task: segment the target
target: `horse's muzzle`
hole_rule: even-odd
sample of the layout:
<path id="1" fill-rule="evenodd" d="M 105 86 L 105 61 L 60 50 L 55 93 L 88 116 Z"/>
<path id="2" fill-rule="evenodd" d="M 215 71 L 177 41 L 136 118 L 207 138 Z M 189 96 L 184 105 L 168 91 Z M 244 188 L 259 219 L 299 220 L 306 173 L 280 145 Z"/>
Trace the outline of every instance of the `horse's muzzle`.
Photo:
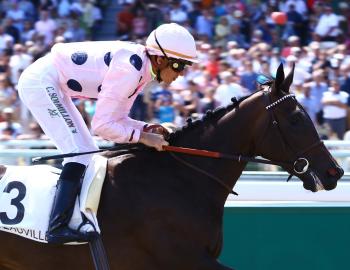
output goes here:
<path id="1" fill-rule="evenodd" d="M 327 171 L 327 179 L 328 180 L 324 181 L 323 185 L 325 189 L 326 190 L 330 190 L 334 189 L 337 185 L 337 181 L 344 175 L 344 171 L 341 167 L 337 166 L 336 167 L 330 168 Z"/>

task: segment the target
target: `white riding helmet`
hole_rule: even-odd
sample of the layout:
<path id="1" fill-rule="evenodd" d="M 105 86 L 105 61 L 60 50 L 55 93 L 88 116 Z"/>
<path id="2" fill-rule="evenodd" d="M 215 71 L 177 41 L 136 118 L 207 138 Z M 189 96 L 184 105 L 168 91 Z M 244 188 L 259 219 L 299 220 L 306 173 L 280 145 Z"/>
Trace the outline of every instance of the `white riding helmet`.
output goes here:
<path id="1" fill-rule="evenodd" d="M 167 24 L 163 24 L 161 25 L 151 32 L 146 41 L 146 47 L 150 55 L 158 55 L 163 56 L 165 52 L 165 57 L 174 58 L 188 61 L 194 63 L 198 63 L 197 56 L 195 40 L 189 31 L 185 28 L 175 23 L 169 23 Z"/>

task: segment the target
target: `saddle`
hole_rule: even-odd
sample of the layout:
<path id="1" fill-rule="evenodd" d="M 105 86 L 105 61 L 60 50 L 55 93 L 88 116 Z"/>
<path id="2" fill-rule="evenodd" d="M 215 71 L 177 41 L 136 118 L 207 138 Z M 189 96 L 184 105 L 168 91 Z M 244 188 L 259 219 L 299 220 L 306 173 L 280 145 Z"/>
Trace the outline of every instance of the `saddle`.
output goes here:
<path id="1" fill-rule="evenodd" d="M 48 227 L 49 217 L 55 193 L 56 184 L 60 174 L 60 170 L 54 167 L 47 165 L 34 165 L 32 166 L 7 166 L 4 174 L 0 181 L 0 230 L 18 235 L 39 242 L 47 243 L 45 236 Z M 103 157 L 99 155 L 95 155 L 86 170 L 80 194 L 76 201 L 73 214 L 69 226 L 73 229 L 77 229 L 90 232 L 92 228 L 100 234 L 100 230 L 97 219 L 97 214 L 103 182 L 106 174 L 107 166 L 107 158 Z M 84 225 L 89 224 L 89 226 Z"/>

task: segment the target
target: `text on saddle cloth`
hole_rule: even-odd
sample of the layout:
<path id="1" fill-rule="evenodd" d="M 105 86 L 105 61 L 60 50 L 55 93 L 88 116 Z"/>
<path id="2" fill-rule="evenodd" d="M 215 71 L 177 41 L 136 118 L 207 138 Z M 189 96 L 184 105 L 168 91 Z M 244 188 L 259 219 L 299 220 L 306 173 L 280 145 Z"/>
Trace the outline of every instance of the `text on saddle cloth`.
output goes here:
<path id="1" fill-rule="evenodd" d="M 55 194 L 56 184 L 60 174 L 60 170 L 51 166 L 45 165 L 36 165 L 32 166 L 8 166 L 5 174 L 0 182 L 0 230 L 15 234 L 36 241 L 46 243 L 45 237 L 48 225 L 51 209 Z M 71 228 L 76 229 L 83 223 L 82 212 L 95 227 L 96 231 L 100 233 L 100 230 L 96 216 L 104 179 L 106 174 L 107 163 L 107 159 L 101 156 L 96 155 L 88 167 L 86 171 L 80 196 L 76 201 L 73 215 L 69 225 Z M 82 230 L 91 230 L 91 227 L 82 226 Z"/>

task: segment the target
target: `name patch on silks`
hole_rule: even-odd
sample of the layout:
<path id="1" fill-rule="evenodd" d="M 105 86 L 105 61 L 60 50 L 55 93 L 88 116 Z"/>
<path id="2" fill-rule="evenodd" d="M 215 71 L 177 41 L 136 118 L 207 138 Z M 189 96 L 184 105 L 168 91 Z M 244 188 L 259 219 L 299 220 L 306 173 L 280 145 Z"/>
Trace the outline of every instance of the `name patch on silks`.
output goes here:
<path id="1" fill-rule="evenodd" d="M 27 238 L 41 242 L 47 242 L 46 236 L 44 231 L 31 229 L 26 229 L 11 227 L 1 227 L 1 230 L 6 231 L 10 233 L 16 234 Z"/>
<path id="2" fill-rule="evenodd" d="M 0 230 L 27 238 L 36 241 L 46 243 L 47 241 L 45 236 L 48 227 L 49 219 L 56 189 L 56 184 L 61 171 L 54 167 L 47 165 L 35 165 L 33 166 L 8 166 L 5 174 L 0 181 Z M 76 229 L 87 219 L 83 219 L 82 214 L 92 223 L 98 233 L 100 230 L 96 216 L 101 191 L 106 170 L 107 159 L 100 156 L 94 156 L 93 160 L 88 167 L 86 171 L 80 196 L 76 201 L 73 215 L 69 225 L 72 229 Z M 91 230 L 92 226 L 83 226 L 82 229 Z"/>

